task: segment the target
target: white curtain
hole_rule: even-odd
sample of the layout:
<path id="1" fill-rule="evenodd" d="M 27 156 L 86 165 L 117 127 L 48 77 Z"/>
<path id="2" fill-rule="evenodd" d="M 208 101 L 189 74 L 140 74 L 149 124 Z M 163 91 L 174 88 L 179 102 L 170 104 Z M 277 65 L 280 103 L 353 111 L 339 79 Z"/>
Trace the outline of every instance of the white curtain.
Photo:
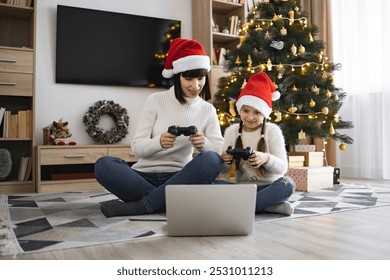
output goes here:
<path id="1" fill-rule="evenodd" d="M 347 145 L 346 151 L 338 151 L 337 162 L 341 170 L 342 176 L 360 178 L 390 179 L 390 74 L 388 70 L 390 66 L 390 0 L 331 0 L 331 8 L 333 61 L 342 65 L 341 70 L 335 72 L 335 85 L 343 89 L 347 94 L 339 115 L 345 120 L 351 120 L 355 128 L 341 131 L 351 136 L 354 140 L 353 145 Z"/>

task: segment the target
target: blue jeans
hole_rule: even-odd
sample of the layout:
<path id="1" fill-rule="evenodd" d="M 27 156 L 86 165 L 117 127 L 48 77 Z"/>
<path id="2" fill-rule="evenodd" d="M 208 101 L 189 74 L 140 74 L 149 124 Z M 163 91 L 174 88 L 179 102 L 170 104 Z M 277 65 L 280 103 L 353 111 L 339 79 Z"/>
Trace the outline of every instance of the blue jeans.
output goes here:
<path id="1" fill-rule="evenodd" d="M 112 193 L 125 202 L 136 201 L 142 199 L 147 209 L 151 213 L 165 208 L 165 186 L 171 184 L 211 184 L 218 175 L 220 171 L 223 162 L 220 156 L 215 152 L 207 151 L 201 153 L 184 166 L 180 171 L 176 172 L 152 173 L 146 173 L 137 171 L 131 168 L 126 162 L 119 158 L 107 156 L 99 158 L 94 165 L 95 173 L 97 181 L 105 188 Z"/>
<path id="2" fill-rule="evenodd" d="M 285 177 L 281 177 L 272 183 L 268 185 L 260 186 L 257 187 L 256 206 L 256 212 L 262 212 L 268 207 L 289 200 L 287 199 L 291 196 L 295 189 L 296 185 L 292 178 L 287 176 L 283 176 Z"/>
<path id="3" fill-rule="evenodd" d="M 292 178 L 287 176 L 283 176 L 285 177 L 281 177 L 272 183 L 267 185 L 257 186 L 256 203 L 256 213 L 263 212 L 266 208 L 282 202 L 287 201 L 292 194 L 295 190 L 296 185 Z M 215 180 L 215 184 L 235 184 L 221 180 Z"/>

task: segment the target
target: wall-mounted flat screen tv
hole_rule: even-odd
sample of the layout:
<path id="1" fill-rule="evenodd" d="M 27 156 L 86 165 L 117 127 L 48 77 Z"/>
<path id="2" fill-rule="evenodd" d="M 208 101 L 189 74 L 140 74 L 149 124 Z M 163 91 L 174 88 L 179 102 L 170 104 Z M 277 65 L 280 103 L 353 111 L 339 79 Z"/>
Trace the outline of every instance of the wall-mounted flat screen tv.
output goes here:
<path id="1" fill-rule="evenodd" d="M 164 67 L 165 56 L 168 51 L 171 39 L 181 36 L 180 20 L 165 19 L 82 8 L 58 5 L 57 10 L 56 62 L 56 83 L 107 85 L 138 87 L 158 87 L 167 88 L 172 85 L 172 80 L 163 78 L 161 73 Z"/>

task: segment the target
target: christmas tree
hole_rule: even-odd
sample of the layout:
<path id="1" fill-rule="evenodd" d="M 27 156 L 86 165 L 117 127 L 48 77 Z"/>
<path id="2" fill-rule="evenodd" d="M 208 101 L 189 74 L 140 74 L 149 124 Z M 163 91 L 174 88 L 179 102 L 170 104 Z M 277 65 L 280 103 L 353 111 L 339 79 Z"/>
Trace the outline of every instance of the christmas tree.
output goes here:
<path id="1" fill-rule="evenodd" d="M 217 109 L 222 130 L 232 123 L 239 121 L 234 103 L 244 85 L 252 74 L 265 70 L 281 94 L 281 98 L 273 103 L 273 112 L 271 116 L 271 121 L 276 123 L 281 127 L 287 144 L 295 144 L 308 135 L 321 138 L 331 138 L 342 143 L 352 144 L 353 139 L 346 135 L 339 132 L 338 130 L 352 128 L 352 123 L 341 118 L 338 113 L 342 105 L 342 101 L 346 94 L 342 89 L 335 87 L 333 80 L 333 72 L 339 70 L 342 65 L 332 63 L 326 56 L 324 41 L 315 39 L 319 30 L 316 25 L 308 26 L 306 13 L 301 10 L 299 1 L 293 0 L 264 0 L 255 6 L 248 16 L 247 21 L 241 28 L 241 38 L 238 46 L 229 50 L 226 56 L 226 70 L 230 75 L 219 79 L 218 90 L 214 98 L 214 104 Z"/>

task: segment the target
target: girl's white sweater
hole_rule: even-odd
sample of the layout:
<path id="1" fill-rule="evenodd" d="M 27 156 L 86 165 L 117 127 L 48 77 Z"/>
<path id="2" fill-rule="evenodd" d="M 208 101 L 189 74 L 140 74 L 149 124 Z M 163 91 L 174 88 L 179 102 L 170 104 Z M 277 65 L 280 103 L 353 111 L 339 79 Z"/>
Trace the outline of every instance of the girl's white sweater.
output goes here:
<path id="1" fill-rule="evenodd" d="M 270 158 L 268 163 L 264 165 L 266 171 L 264 175 L 261 173 L 259 168 L 253 168 L 247 161 L 241 160 L 239 170 L 236 169 L 236 181 L 246 183 L 246 182 L 255 183 L 258 185 L 264 185 L 269 184 L 284 175 L 287 171 L 288 167 L 287 154 L 285 146 L 285 140 L 280 127 L 273 123 L 266 123 L 264 135 L 266 146 L 266 152 L 270 154 Z M 258 130 L 251 132 L 247 132 L 243 131 L 241 137 L 243 148 L 250 146 L 256 150 L 261 136 L 260 128 Z M 224 151 L 230 146 L 234 147 L 234 146 L 238 137 L 239 124 L 233 124 L 225 130 L 224 140 L 225 138 L 224 147 Z M 231 166 L 225 165 L 224 170 L 228 170 Z"/>

